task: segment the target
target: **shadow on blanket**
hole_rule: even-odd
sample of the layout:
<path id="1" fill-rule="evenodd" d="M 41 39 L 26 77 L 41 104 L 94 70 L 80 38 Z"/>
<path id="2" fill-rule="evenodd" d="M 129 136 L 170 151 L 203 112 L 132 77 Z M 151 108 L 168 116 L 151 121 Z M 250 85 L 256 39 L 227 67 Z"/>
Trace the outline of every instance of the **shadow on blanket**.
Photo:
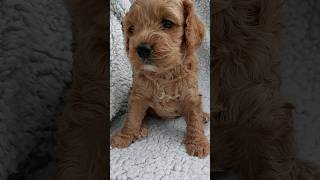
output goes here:
<path id="1" fill-rule="evenodd" d="M 240 180 L 288 179 L 293 180 L 303 179 L 314 180 L 320 179 L 320 172 L 314 165 L 297 160 L 296 155 L 293 120 L 292 116 L 294 107 L 281 95 L 280 90 L 279 54 L 283 25 L 281 14 L 281 6 L 278 0 L 239 0 L 235 1 L 216 0 L 214 6 L 213 55 L 214 91 L 213 136 L 214 147 L 213 151 L 214 163 L 214 168 L 234 168 Z"/>
<path id="2" fill-rule="evenodd" d="M 106 143 L 108 139 L 107 125 L 108 113 L 107 101 L 109 102 L 106 96 L 108 80 L 107 63 L 107 51 L 108 47 L 106 39 L 106 28 L 105 5 L 104 1 L 65 0 L 73 19 L 74 23 L 75 43 L 72 85 L 66 97 L 66 103 L 59 131 L 59 142 L 57 148 L 56 175 L 55 179 L 60 180 L 100 180 L 105 179 L 107 171 L 107 162 Z"/>

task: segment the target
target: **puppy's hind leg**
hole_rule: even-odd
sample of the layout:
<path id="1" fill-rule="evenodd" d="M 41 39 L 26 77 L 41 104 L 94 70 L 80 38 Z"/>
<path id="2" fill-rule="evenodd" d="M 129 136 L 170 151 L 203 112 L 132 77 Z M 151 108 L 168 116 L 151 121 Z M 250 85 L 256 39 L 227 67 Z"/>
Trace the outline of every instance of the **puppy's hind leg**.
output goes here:
<path id="1" fill-rule="evenodd" d="M 200 158 L 202 158 L 206 157 L 209 153 L 210 149 L 210 145 L 207 138 L 206 137 L 203 130 L 203 116 L 204 118 L 203 113 L 201 106 L 201 100 L 200 96 L 195 96 L 187 98 L 186 98 L 184 110 L 184 117 L 186 121 L 187 125 L 187 130 L 185 144 L 186 142 L 186 150 L 188 154 L 192 156 L 196 156 Z"/>

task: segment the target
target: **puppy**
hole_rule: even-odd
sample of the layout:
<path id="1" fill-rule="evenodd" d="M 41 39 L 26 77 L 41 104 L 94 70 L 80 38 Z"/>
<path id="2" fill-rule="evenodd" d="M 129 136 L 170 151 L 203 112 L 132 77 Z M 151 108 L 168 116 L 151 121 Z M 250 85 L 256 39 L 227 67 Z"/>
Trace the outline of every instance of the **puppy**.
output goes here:
<path id="1" fill-rule="evenodd" d="M 137 139 L 147 135 L 148 130 L 143 120 L 147 112 L 152 112 L 161 117 L 167 119 L 182 116 L 185 118 L 187 124 L 186 141 L 185 139 L 187 154 L 201 158 L 208 156 L 209 150 L 209 143 L 203 132 L 203 125 L 208 116 L 202 109 L 201 95 L 198 90 L 197 79 L 198 67 L 197 63 L 196 50 L 201 44 L 204 34 L 204 28 L 203 24 L 195 13 L 195 9 L 191 0 L 136 0 L 133 4 L 124 18 L 123 25 L 123 29 L 125 40 L 125 48 L 133 69 L 133 84 L 129 98 L 128 116 L 122 130 L 112 137 L 112 147 L 123 148 L 128 146 Z"/>

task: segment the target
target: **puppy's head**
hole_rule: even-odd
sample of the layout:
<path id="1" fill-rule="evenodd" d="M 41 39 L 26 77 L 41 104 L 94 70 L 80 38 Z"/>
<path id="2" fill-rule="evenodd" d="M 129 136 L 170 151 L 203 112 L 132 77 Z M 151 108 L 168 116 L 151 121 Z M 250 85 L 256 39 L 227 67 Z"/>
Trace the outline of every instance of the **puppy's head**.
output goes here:
<path id="1" fill-rule="evenodd" d="M 125 40 L 125 48 L 134 70 L 142 70 L 160 72 L 166 69 L 173 67 L 182 63 L 186 56 L 193 54 L 200 45 L 204 34 L 204 28 L 202 23 L 196 14 L 193 4 L 191 0 L 136 0 L 133 4 L 124 18 L 123 23 L 123 29 Z"/>

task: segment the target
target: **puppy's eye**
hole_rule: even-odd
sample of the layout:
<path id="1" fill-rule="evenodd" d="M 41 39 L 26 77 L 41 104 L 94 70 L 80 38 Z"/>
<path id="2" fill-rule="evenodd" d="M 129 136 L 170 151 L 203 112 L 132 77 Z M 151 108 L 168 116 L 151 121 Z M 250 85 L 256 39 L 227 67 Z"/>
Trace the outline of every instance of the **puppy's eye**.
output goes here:
<path id="1" fill-rule="evenodd" d="M 173 22 L 169 20 L 165 19 L 163 20 L 162 21 L 162 28 L 165 29 L 169 29 L 173 26 Z"/>
<path id="2" fill-rule="evenodd" d="M 127 29 L 128 33 L 133 33 L 134 29 L 134 26 L 131 26 Z"/>

